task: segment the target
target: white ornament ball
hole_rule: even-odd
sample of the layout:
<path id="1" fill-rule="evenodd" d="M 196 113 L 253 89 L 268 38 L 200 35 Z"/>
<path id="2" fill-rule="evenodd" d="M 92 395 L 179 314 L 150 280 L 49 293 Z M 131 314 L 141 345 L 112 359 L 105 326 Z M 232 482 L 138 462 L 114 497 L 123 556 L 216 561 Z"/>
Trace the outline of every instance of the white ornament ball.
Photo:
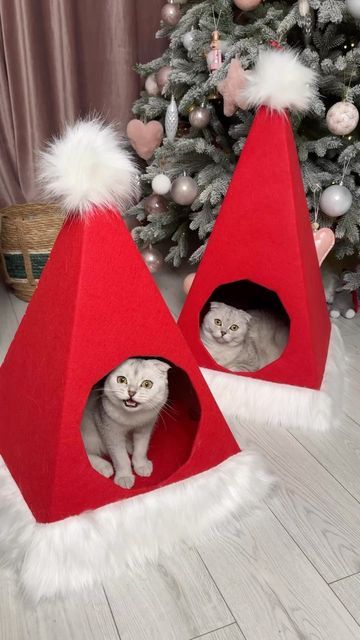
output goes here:
<path id="1" fill-rule="evenodd" d="M 360 1 L 358 0 L 345 0 L 345 5 L 348 12 L 356 19 L 360 19 Z"/>
<path id="2" fill-rule="evenodd" d="M 189 273 L 185 278 L 183 282 L 183 289 L 186 294 L 188 294 L 194 280 L 196 274 L 194 273 Z"/>
<path id="3" fill-rule="evenodd" d="M 350 102 L 342 101 L 334 104 L 328 111 L 326 117 L 326 121 L 329 131 L 337 135 L 347 135 L 355 129 L 359 121 L 359 112 L 356 106 Z"/>
<path id="4" fill-rule="evenodd" d="M 145 263 L 151 273 L 157 273 L 161 268 L 164 262 L 162 254 L 157 250 L 150 246 L 142 251 L 141 253 Z"/>
<path id="5" fill-rule="evenodd" d="M 330 217 L 339 217 L 345 214 L 350 208 L 352 204 L 352 195 L 349 189 L 343 185 L 331 185 L 322 192 L 319 203 L 321 211 Z"/>
<path id="6" fill-rule="evenodd" d="M 157 83 L 155 73 L 151 73 L 146 79 L 145 84 L 145 89 L 149 96 L 156 96 L 160 93 L 160 89 Z"/>
<path id="7" fill-rule="evenodd" d="M 192 47 L 196 39 L 197 35 L 199 32 L 197 30 L 193 29 L 192 30 L 185 33 L 182 38 L 182 42 L 185 49 L 189 51 Z"/>
<path id="8" fill-rule="evenodd" d="M 171 186 L 171 182 L 169 178 L 169 177 L 164 174 L 158 174 L 153 178 L 152 183 L 151 182 L 153 192 L 160 195 L 166 195 L 170 190 Z"/>
<path id="9" fill-rule="evenodd" d="M 171 195 L 175 203 L 182 205 L 189 205 L 193 203 L 197 195 L 198 189 L 197 185 L 194 179 L 189 176 L 179 176 L 172 184 L 171 191 Z"/>

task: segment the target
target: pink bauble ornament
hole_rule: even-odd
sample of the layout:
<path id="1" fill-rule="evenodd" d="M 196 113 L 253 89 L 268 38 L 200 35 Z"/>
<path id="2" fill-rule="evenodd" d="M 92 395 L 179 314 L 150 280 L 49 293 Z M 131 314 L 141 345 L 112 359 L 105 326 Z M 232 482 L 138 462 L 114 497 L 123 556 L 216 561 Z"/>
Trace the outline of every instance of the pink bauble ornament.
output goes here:
<path id="1" fill-rule="evenodd" d="M 160 146 L 164 136 L 164 132 L 162 124 L 157 121 L 151 121 L 146 124 L 136 119 L 132 119 L 127 126 L 127 135 L 132 146 L 139 156 L 144 159 L 147 160 L 151 158 L 156 148 Z"/>
<path id="2" fill-rule="evenodd" d="M 154 215 L 152 214 L 160 215 L 164 214 L 168 212 L 168 203 L 166 199 L 161 195 L 154 193 L 146 198 L 144 204 L 144 208 L 145 212 L 149 215 Z"/>
<path id="3" fill-rule="evenodd" d="M 342 101 L 337 103 L 336 103 L 331 107 L 327 113 L 326 118 L 328 129 L 333 133 L 337 135 L 346 135 L 352 132 L 356 127 L 359 121 L 359 112 L 355 105 L 346 101 Z"/>
<path id="4" fill-rule="evenodd" d="M 151 96 L 157 96 L 160 92 L 159 86 L 158 85 L 156 81 L 155 73 L 151 73 L 146 79 L 145 84 L 145 89 L 148 95 Z"/>
<path id="5" fill-rule="evenodd" d="M 244 11 L 247 11 L 255 9 L 261 2 L 261 0 L 233 0 L 234 4 L 240 9 Z"/>
<path id="6" fill-rule="evenodd" d="M 142 256 L 146 265 L 151 273 L 157 273 L 161 268 L 164 262 L 163 256 L 162 256 L 161 252 L 155 249 L 151 245 L 149 247 L 141 251 Z"/>
<path id="7" fill-rule="evenodd" d="M 179 22 L 181 15 L 181 11 L 178 5 L 174 3 L 166 3 L 162 8 L 161 13 L 161 17 L 165 24 L 171 26 L 175 26 Z"/>
<path id="8" fill-rule="evenodd" d="M 313 233 L 316 251 L 318 259 L 319 267 L 335 245 L 335 236 L 333 232 L 330 228 L 323 228 L 318 230 L 314 230 Z"/>
<path id="9" fill-rule="evenodd" d="M 168 84 L 171 72 L 172 72 L 172 68 L 168 65 L 165 66 L 160 68 L 158 72 L 155 74 L 156 80 L 157 83 L 160 90 L 163 91 L 164 87 Z"/>
<path id="10" fill-rule="evenodd" d="M 186 294 L 188 294 L 194 280 L 196 274 L 194 273 L 189 273 L 185 278 L 183 282 L 183 289 Z"/>

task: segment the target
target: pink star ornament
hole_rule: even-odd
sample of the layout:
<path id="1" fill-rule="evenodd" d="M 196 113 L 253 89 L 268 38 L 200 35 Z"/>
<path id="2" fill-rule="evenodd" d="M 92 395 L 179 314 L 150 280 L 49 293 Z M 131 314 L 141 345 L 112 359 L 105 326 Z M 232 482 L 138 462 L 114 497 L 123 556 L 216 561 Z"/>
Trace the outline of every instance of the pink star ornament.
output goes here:
<path id="1" fill-rule="evenodd" d="M 247 108 L 247 103 L 241 96 L 247 80 L 247 75 L 241 65 L 240 61 L 236 58 L 231 60 L 228 68 L 228 72 L 226 78 L 218 83 L 218 91 L 222 94 L 224 101 L 224 116 L 232 116 L 239 107 L 243 109 Z"/>

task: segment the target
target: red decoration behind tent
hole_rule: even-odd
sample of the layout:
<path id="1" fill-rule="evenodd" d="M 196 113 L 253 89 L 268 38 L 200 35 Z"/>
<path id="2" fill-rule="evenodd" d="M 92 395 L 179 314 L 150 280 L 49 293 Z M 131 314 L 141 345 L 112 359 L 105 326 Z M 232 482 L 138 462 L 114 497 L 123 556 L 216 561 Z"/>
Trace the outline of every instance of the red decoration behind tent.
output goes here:
<path id="1" fill-rule="evenodd" d="M 290 336 L 287 346 L 281 357 L 256 373 L 234 373 L 268 381 L 319 389 L 322 381 L 329 343 L 330 325 L 302 181 L 291 125 L 287 115 L 261 107 L 257 113 L 202 260 L 180 316 L 179 324 L 200 366 L 221 371 L 226 371 L 214 361 L 200 340 L 199 327 L 204 307 L 219 286 L 246 280 L 276 292 L 290 319 Z"/>
<path id="2" fill-rule="evenodd" d="M 233 437 L 202 377 L 188 346 L 168 310 L 118 212 L 95 211 L 89 220 L 71 219 L 66 222 L 56 242 L 37 289 L 7 355 L 0 374 L 0 450 L 6 464 L 36 519 L 41 522 L 50 522 L 113 502 L 121 500 L 191 476 L 215 466 L 240 450 Z M 137 478 L 133 490 L 122 489 L 90 468 L 80 434 L 81 416 L 91 387 L 118 364 L 130 356 L 153 356 L 165 359 L 174 365 L 170 374 L 170 395 L 173 405 L 171 415 L 164 414 L 155 431 L 149 454 L 154 464 L 154 473 L 148 478 Z"/>

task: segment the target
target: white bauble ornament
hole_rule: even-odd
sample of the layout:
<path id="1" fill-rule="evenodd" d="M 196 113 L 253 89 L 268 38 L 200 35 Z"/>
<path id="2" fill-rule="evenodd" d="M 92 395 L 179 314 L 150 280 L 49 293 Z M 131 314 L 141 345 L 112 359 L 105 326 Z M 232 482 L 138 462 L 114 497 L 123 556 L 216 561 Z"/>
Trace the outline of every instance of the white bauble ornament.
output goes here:
<path id="1" fill-rule="evenodd" d="M 157 174 L 153 179 L 151 184 L 153 192 L 160 195 L 166 195 L 170 190 L 171 186 L 171 182 L 169 178 L 169 177 L 164 174 Z"/>
<path id="2" fill-rule="evenodd" d="M 360 19 L 360 1 L 358 0 L 345 0 L 345 5 L 348 12 L 356 19 Z"/>
<path id="3" fill-rule="evenodd" d="M 329 110 L 326 115 L 326 121 L 329 131 L 337 135 L 347 135 L 355 129 L 359 121 L 359 112 L 355 105 L 346 101 L 340 101 L 342 102 L 335 103 Z"/>
<path id="4" fill-rule="evenodd" d="M 156 81 L 156 78 L 155 73 L 151 73 L 146 79 L 145 84 L 145 89 L 149 96 L 156 96 L 160 93 L 160 89 Z"/>
<path id="5" fill-rule="evenodd" d="M 163 256 L 159 251 L 155 249 L 150 245 L 149 247 L 141 251 L 142 256 L 146 265 L 151 273 L 157 273 L 161 268 L 164 262 Z"/>
<path id="6" fill-rule="evenodd" d="M 170 103 L 166 110 L 165 121 L 165 129 L 167 138 L 172 142 L 174 142 L 176 135 L 178 127 L 178 111 L 175 99 L 173 95 L 172 95 Z"/>
<path id="7" fill-rule="evenodd" d="M 172 184 L 171 191 L 171 195 L 173 199 L 177 204 L 184 205 L 189 205 L 193 203 L 196 197 L 198 192 L 198 188 L 195 180 L 189 176 L 179 176 Z"/>
<path id="8" fill-rule="evenodd" d="M 190 51 L 196 39 L 199 32 L 200 31 L 194 30 L 196 29 L 191 29 L 191 30 L 187 32 L 183 35 L 182 40 L 183 45 L 187 51 Z"/>
<path id="9" fill-rule="evenodd" d="M 349 189 L 343 185 L 331 185 L 322 192 L 319 203 L 321 211 L 330 217 L 339 217 L 345 214 L 350 208 L 352 204 L 352 195 Z"/>

